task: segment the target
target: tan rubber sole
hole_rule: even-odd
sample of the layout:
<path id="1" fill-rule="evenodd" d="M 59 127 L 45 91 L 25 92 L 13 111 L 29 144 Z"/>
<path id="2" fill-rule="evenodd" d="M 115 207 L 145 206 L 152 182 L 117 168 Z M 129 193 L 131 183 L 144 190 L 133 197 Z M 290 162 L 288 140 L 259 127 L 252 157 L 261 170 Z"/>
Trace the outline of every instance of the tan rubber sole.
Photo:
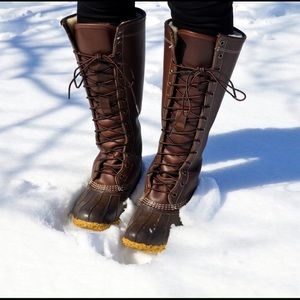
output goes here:
<path id="1" fill-rule="evenodd" d="M 166 246 L 167 245 L 146 245 L 148 244 L 134 242 L 128 239 L 123 237 L 122 240 L 124 246 L 137 250 L 153 254 L 157 254 L 165 250 Z"/>
<path id="2" fill-rule="evenodd" d="M 120 220 L 115 221 L 114 223 L 108 224 L 103 223 L 89 222 L 78 219 L 73 216 L 72 217 L 72 223 L 78 227 L 94 231 L 102 231 L 106 230 L 112 225 L 118 225 L 120 222 Z"/>

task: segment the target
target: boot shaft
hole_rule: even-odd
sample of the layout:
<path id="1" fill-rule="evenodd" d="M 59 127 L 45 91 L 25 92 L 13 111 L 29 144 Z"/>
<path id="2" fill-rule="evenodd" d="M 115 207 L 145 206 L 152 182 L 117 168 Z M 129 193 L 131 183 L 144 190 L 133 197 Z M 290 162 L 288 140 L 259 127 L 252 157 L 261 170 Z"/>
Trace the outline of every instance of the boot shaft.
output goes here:
<path id="1" fill-rule="evenodd" d="M 138 119 L 141 110 L 144 78 L 145 50 L 145 12 L 136 7 L 136 19 L 125 21 L 116 27 L 106 23 L 78 24 L 76 14 L 63 18 L 61 22 L 71 42 L 78 65 L 82 65 L 84 59 L 81 53 L 91 57 L 102 56 L 108 56 L 116 66 L 115 70 L 110 69 L 111 74 L 97 74 L 95 73 L 105 69 L 105 66 L 96 65 L 92 70 L 94 74 L 86 74 L 82 67 L 80 71 L 84 76 L 83 80 L 85 87 L 93 87 L 86 89 L 91 108 L 96 105 L 91 99 L 98 93 L 105 93 L 109 96 L 110 89 L 103 85 L 97 88 L 97 77 L 101 76 L 101 80 L 105 82 L 114 81 L 116 85 L 117 95 L 120 100 L 122 98 L 126 100 L 118 102 L 118 108 L 123 115 L 121 119 L 126 120 L 126 125 L 127 139 L 130 140 L 128 152 L 132 151 L 139 155 L 141 154 L 141 150 L 140 125 Z M 103 110 L 111 110 L 110 96 L 105 99 L 103 97 L 100 99 Z M 99 119 L 99 116 L 93 114 L 93 119 Z M 95 121 L 96 130 L 100 130 L 98 125 Z"/>
<path id="2" fill-rule="evenodd" d="M 82 82 L 85 88 L 92 112 L 96 135 L 96 142 L 101 151 L 94 161 L 91 179 L 92 182 L 102 187 L 115 186 L 132 186 L 139 175 L 141 167 L 141 160 L 142 146 L 140 124 L 138 119 L 141 109 L 143 89 L 145 54 L 145 19 L 146 15 L 143 10 L 136 8 L 136 18 L 126 21 L 116 26 L 106 23 L 78 23 L 76 14 L 65 17 L 60 21 L 68 36 L 74 51 L 78 66 L 74 73 L 73 83 L 79 88 Z M 79 85 L 76 81 L 81 74 L 82 81 Z"/>
<path id="3" fill-rule="evenodd" d="M 175 28 L 168 19 L 165 24 L 164 66 L 162 100 L 162 124 L 163 132 L 161 136 L 157 154 L 149 169 L 145 190 L 143 203 L 159 209 L 174 210 L 178 209 L 187 203 L 197 185 L 202 163 L 202 156 L 210 130 L 218 113 L 225 91 L 230 92 L 231 83 L 230 79 L 246 36 L 239 30 L 235 28 L 235 35 L 230 36 L 220 34 L 216 37 L 213 37 Z M 233 95 L 236 99 L 235 89 L 233 86 Z"/>

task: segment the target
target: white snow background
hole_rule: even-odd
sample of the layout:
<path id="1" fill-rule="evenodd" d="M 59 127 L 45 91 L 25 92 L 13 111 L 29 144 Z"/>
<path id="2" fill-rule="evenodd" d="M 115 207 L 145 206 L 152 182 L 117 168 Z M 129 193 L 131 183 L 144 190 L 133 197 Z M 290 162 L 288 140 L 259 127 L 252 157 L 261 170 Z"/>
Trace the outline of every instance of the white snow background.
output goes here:
<path id="1" fill-rule="evenodd" d="M 120 241 L 134 208 L 131 200 L 119 226 L 114 226 L 100 234 L 78 229 L 69 223 L 68 216 L 76 195 L 89 178 L 92 163 L 98 152 L 94 140 L 94 130 L 84 90 L 72 89 L 72 99 L 67 100 L 67 89 L 76 65 L 71 46 L 59 22 L 65 16 L 76 12 L 76 2 L 0 2 L 0 267 L 0 297 L 300 297 L 300 151 L 300 2 L 234 2 L 235 26 L 244 31 L 248 37 L 232 77 L 235 86 L 247 92 L 247 101 L 239 103 L 226 94 L 205 151 L 201 183 L 190 202 L 181 212 L 185 226 L 173 228 L 166 251 L 156 256 L 125 249 Z M 145 83 L 141 120 L 143 139 L 143 157 L 147 167 L 156 151 L 160 132 L 160 113 L 163 48 L 163 22 L 171 16 L 166 2 L 137 2 L 136 5 L 147 12 L 147 33 Z M 143 187 L 142 180 L 133 198 L 137 198 Z"/>

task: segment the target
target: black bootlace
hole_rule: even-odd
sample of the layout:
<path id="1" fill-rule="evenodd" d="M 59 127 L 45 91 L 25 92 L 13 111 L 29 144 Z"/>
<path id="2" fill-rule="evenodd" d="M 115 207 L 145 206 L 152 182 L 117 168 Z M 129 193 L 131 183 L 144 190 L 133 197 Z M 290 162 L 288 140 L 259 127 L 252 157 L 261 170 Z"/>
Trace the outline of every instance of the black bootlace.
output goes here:
<path id="1" fill-rule="evenodd" d="M 181 111 L 183 115 L 186 119 L 185 122 L 194 121 L 198 122 L 201 118 L 207 119 L 201 114 L 196 114 L 192 111 L 196 109 L 210 108 L 198 100 L 201 95 L 205 96 L 212 93 L 206 90 L 208 82 L 215 82 L 218 84 L 237 101 L 244 101 L 247 95 L 242 91 L 236 88 L 231 80 L 226 75 L 215 69 L 209 68 L 195 68 L 177 65 L 177 71 L 172 71 L 177 78 L 173 84 L 168 83 L 174 87 L 173 96 L 168 96 L 169 99 L 181 104 L 180 108 L 175 108 L 174 105 L 163 108 L 170 117 L 164 117 L 165 126 L 162 130 L 164 137 L 160 142 L 163 150 L 165 145 L 165 147 L 176 147 L 179 151 L 174 153 L 162 152 L 156 153 L 161 157 L 158 165 L 150 173 L 155 180 L 155 184 L 152 186 L 152 190 L 166 193 L 170 193 L 177 181 L 179 176 L 179 171 L 189 154 L 197 154 L 197 152 L 192 152 L 191 148 L 195 139 L 196 132 L 199 130 L 204 132 L 204 128 L 197 128 L 197 126 L 191 130 L 185 130 L 181 132 L 174 129 L 175 116 L 177 111 Z M 183 143 L 178 144 L 171 140 L 171 136 L 174 132 L 178 135 L 184 136 L 187 140 Z M 162 161 L 164 156 L 171 156 L 176 157 L 177 163 L 167 163 Z M 191 96 L 189 91 L 193 88 L 198 89 L 199 94 Z M 163 170 L 161 166 L 171 167 L 173 170 Z M 165 186 L 167 190 L 160 189 L 160 186 Z M 237 93 L 241 93 L 242 97 L 238 97 Z M 202 89 L 205 84 L 206 88 Z"/>
<path id="2" fill-rule="evenodd" d="M 131 70 L 131 80 L 128 79 L 127 75 L 123 72 L 122 68 L 124 64 L 117 62 L 115 58 L 111 55 L 96 54 L 92 55 L 85 54 L 78 51 L 74 51 L 78 60 L 78 67 L 74 70 L 73 77 L 69 85 L 68 92 L 68 98 L 70 98 L 70 92 L 73 83 L 76 88 L 80 88 L 83 84 L 88 92 L 87 98 L 90 103 L 90 109 L 92 110 L 94 118 L 96 138 L 96 144 L 101 148 L 101 157 L 98 172 L 104 174 L 104 173 L 113 175 L 117 174 L 121 167 L 124 159 L 124 149 L 127 144 L 126 133 L 122 119 L 120 115 L 121 111 L 119 103 L 124 102 L 122 109 L 127 106 L 125 98 L 125 89 L 129 88 L 135 101 L 135 95 L 133 89 L 134 76 Z M 104 98 L 109 99 L 109 104 L 115 113 L 103 114 L 97 110 L 102 108 L 101 102 Z M 107 127 L 102 124 L 106 121 L 114 121 L 114 126 Z M 105 144 L 111 142 L 115 145 L 108 147 Z M 111 137 L 107 137 L 106 132 L 113 133 Z M 82 77 L 81 82 L 77 82 L 79 76 Z M 99 88 L 105 89 L 109 91 L 100 91 Z M 100 73 L 103 78 L 98 78 Z M 96 76 L 96 81 L 91 77 Z M 99 69 L 92 69 L 96 66 Z"/>

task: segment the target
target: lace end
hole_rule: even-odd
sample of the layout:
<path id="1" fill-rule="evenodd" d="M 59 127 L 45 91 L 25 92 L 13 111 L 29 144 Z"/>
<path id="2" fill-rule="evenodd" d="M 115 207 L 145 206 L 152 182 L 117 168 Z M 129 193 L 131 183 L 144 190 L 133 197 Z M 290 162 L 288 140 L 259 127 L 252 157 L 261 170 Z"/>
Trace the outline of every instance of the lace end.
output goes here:
<path id="1" fill-rule="evenodd" d="M 72 81 L 69 85 L 68 90 L 68 100 L 72 99 L 71 98 L 71 89 Z"/>

